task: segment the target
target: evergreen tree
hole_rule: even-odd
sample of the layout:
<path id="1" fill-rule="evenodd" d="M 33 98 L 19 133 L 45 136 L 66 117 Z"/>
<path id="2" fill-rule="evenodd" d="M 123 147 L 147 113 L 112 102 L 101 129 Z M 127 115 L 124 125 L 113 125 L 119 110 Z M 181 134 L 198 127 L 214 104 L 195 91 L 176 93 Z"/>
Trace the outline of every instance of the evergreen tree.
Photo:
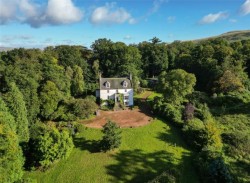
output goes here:
<path id="1" fill-rule="evenodd" d="M 79 96 L 83 94 L 84 88 L 84 83 L 83 72 L 81 68 L 79 66 L 75 65 L 73 68 L 74 72 L 73 75 L 71 89 L 73 97 L 74 96 Z"/>
<path id="2" fill-rule="evenodd" d="M 27 142 L 29 138 L 29 125 L 27 115 L 27 111 L 23 97 L 23 96 L 16 84 L 12 82 L 12 83 L 9 84 L 10 90 L 4 96 L 4 98 L 12 116 L 15 118 L 17 135 L 19 136 L 20 141 L 24 141 Z"/>
<path id="3" fill-rule="evenodd" d="M 7 183 L 11 183 L 20 180 L 23 174 L 22 167 L 24 163 L 24 160 L 22 155 L 22 151 L 19 145 L 19 142 L 18 137 L 15 132 L 15 125 L 13 116 L 9 113 L 7 108 L 2 99 L 0 97 L 0 151 L 0 182 Z"/>
<path id="4" fill-rule="evenodd" d="M 115 123 L 109 120 L 103 127 L 102 133 L 103 132 L 104 133 L 103 140 L 102 138 L 101 144 L 102 150 L 106 151 L 108 150 L 112 150 L 119 147 L 121 143 L 121 132 L 118 125 Z"/>
<path id="5" fill-rule="evenodd" d="M 9 129 L 15 132 L 16 132 L 16 128 L 17 124 L 15 123 L 14 118 L 9 112 L 9 110 L 6 105 L 2 98 L 0 96 L 0 118 L 1 124 L 6 125 L 7 125 Z"/>

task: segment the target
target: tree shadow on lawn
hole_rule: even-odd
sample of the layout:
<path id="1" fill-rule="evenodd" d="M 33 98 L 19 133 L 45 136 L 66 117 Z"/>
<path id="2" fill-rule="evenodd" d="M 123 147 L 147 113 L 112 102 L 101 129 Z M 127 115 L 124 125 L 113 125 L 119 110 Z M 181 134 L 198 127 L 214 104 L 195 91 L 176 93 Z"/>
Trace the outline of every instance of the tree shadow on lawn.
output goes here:
<path id="1" fill-rule="evenodd" d="M 167 131 L 166 132 L 162 132 L 158 133 L 158 134 L 157 138 L 160 139 L 160 140 L 170 144 L 173 146 L 177 146 L 182 147 L 186 149 L 187 147 L 187 146 L 181 138 L 182 138 L 180 131 L 177 127 L 172 126 L 168 126 L 168 128 L 166 127 L 163 128 Z"/>
<path id="2" fill-rule="evenodd" d="M 74 138 L 73 140 L 75 147 L 80 149 L 83 150 L 89 151 L 91 153 L 95 153 L 100 152 L 100 141 L 96 140 L 86 140 L 86 139 L 82 137 L 80 138 Z"/>
<path id="3" fill-rule="evenodd" d="M 153 179 L 158 175 L 165 171 L 171 171 L 175 172 L 177 169 L 177 165 L 173 164 L 174 160 L 173 158 L 173 154 L 169 153 L 165 151 L 160 151 L 149 153 L 144 152 L 141 150 L 138 149 L 134 150 L 125 150 L 121 151 L 117 154 L 111 155 L 117 162 L 117 164 L 109 165 L 107 167 L 107 173 L 112 176 L 110 182 L 128 182 L 135 183 L 146 182 Z"/>

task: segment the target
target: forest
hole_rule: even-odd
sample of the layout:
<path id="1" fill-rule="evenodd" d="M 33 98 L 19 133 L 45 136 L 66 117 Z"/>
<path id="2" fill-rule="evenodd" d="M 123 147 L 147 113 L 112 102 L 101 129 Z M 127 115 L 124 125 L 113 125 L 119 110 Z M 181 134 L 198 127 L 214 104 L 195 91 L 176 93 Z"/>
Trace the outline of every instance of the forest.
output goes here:
<path id="1" fill-rule="evenodd" d="M 230 182 L 248 182 L 250 178 L 250 51 L 250 39 L 239 41 L 229 41 L 219 38 L 204 40 L 199 42 L 185 41 L 175 41 L 171 43 L 165 43 L 155 37 L 147 41 L 137 44 L 127 45 L 122 42 L 114 42 L 108 39 L 99 39 L 93 42 L 90 49 L 83 46 L 72 46 L 68 45 L 50 46 L 43 49 L 27 49 L 21 48 L 0 52 L 0 182 L 33 182 L 25 176 L 25 171 L 41 170 L 45 171 L 60 160 L 68 158 L 74 147 L 74 136 L 83 126 L 76 121 L 92 117 L 99 105 L 95 97 L 95 91 L 99 85 L 99 73 L 104 77 L 126 77 L 132 74 L 134 91 L 139 94 L 147 88 L 162 94 L 147 102 L 155 116 L 165 119 L 175 126 L 180 132 L 188 145 L 196 153 L 193 163 L 201 182 L 225 183 Z M 162 172 L 157 172 L 158 176 L 150 182 L 178 182 L 177 179 L 169 179 L 169 174 Z M 158 78 L 158 83 L 154 85 L 150 82 L 152 78 Z M 173 172 L 171 176 L 181 176 Z"/>

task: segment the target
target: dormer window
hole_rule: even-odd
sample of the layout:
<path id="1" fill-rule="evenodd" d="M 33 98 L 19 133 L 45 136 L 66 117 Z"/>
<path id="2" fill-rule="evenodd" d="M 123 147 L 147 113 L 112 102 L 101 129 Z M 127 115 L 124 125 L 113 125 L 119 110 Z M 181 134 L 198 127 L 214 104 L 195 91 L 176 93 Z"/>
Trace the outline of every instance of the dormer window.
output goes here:
<path id="1" fill-rule="evenodd" d="M 106 88 L 110 88 L 110 84 L 107 80 L 107 82 L 105 82 L 105 86 Z"/>
<path id="2" fill-rule="evenodd" d="M 126 88 L 128 85 L 127 81 L 124 81 L 123 83 L 123 87 Z"/>

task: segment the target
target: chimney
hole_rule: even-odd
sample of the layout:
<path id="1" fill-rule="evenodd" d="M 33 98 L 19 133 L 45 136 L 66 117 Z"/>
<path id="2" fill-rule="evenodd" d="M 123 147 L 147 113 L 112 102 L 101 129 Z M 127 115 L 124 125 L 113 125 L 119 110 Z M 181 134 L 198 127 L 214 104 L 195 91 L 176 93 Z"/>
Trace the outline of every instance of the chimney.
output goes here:
<path id="1" fill-rule="evenodd" d="M 103 73 L 99 72 L 99 87 L 101 90 L 101 82 L 102 74 Z"/>
<path id="2" fill-rule="evenodd" d="M 132 82 L 132 74 L 130 72 L 129 78 Z"/>

